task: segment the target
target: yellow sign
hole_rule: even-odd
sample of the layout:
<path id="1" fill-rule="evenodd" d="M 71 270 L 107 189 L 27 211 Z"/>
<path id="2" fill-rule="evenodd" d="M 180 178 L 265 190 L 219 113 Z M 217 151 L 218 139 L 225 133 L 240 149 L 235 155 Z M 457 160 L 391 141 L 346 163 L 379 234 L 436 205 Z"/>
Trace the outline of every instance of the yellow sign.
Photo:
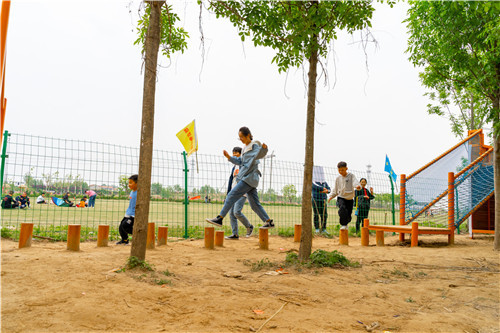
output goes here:
<path id="1" fill-rule="evenodd" d="M 194 120 L 180 131 L 176 134 L 176 135 L 180 141 L 184 148 L 187 154 L 187 156 L 190 156 L 194 151 L 195 153 L 198 149 L 198 140 L 196 132 L 195 124 L 195 120 Z"/>

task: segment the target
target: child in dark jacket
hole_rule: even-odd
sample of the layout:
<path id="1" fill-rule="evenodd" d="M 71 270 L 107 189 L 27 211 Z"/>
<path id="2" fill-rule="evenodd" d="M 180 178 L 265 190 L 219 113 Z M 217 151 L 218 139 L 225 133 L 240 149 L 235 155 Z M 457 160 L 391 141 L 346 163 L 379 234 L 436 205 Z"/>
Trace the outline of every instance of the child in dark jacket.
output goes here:
<path id="1" fill-rule="evenodd" d="M 374 197 L 373 193 L 373 189 L 371 186 L 369 191 L 366 189 L 367 181 L 364 177 L 360 181 L 361 189 L 355 189 L 355 200 L 357 209 L 356 211 L 357 215 L 356 226 L 356 231 L 358 234 L 360 230 L 360 226 L 363 226 L 364 219 L 368 218 L 368 214 L 370 209 L 370 202 Z"/>

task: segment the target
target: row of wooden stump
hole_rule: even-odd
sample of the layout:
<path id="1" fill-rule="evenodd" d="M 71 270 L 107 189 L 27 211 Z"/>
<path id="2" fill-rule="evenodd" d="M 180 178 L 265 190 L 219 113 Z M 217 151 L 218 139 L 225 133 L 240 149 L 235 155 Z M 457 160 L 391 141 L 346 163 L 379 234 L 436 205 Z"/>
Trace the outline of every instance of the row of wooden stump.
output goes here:
<path id="1" fill-rule="evenodd" d="M 145 248 L 150 249 L 155 249 L 155 238 L 157 241 L 157 246 L 167 245 L 168 227 L 164 226 L 158 227 L 158 236 L 155 235 L 155 223 L 148 223 L 147 243 Z M 212 249 L 223 246 L 224 238 L 224 231 L 215 231 L 215 227 L 205 227 L 204 242 L 205 248 Z M 67 249 L 73 251 L 80 251 L 80 237 L 81 225 L 77 224 L 68 224 L 67 245 Z M 19 239 L 19 248 L 30 247 L 32 238 L 33 228 L 34 223 L 21 223 L 21 227 Z M 98 225 L 97 247 L 104 247 L 108 246 L 109 236 L 109 225 Z M 259 228 L 259 248 L 265 250 L 269 250 L 269 236 L 268 229 Z M 365 226 L 361 228 L 361 246 L 369 246 L 369 231 L 368 227 L 369 223 L 368 219 L 365 219 Z M 349 245 L 348 233 L 348 229 L 341 229 L 339 233 L 339 245 Z M 376 242 L 377 246 L 384 246 L 384 231 L 376 230 Z M 302 225 L 296 224 L 294 230 L 294 242 L 300 242 Z"/>

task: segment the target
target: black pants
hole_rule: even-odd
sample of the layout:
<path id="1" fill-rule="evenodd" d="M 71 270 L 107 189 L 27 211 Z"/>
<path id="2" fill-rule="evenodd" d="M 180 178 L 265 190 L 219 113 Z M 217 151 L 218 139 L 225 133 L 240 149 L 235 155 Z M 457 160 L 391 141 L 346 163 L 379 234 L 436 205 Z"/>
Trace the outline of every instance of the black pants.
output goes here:
<path id="1" fill-rule="evenodd" d="M 319 229 L 319 222 L 321 219 L 321 229 L 324 230 L 326 229 L 326 224 L 328 215 L 327 212 L 327 205 L 326 200 L 317 200 L 313 199 L 312 202 L 313 209 L 314 215 L 314 223 L 315 229 Z"/>
<path id="2" fill-rule="evenodd" d="M 358 232 L 360 231 L 360 227 L 363 227 L 364 225 L 364 219 L 368 218 L 368 214 L 370 209 L 370 207 L 366 207 L 360 206 L 362 207 L 358 207 L 358 213 L 356 223 L 356 232 Z"/>
<path id="3" fill-rule="evenodd" d="M 338 210 L 338 214 L 340 218 L 340 225 L 345 226 L 351 221 L 352 217 L 352 212 L 353 208 L 354 200 L 349 200 L 339 197 L 337 199 Z"/>
<path id="4" fill-rule="evenodd" d="M 124 217 L 121 222 L 119 228 L 119 232 L 122 239 L 123 240 L 127 240 L 128 238 L 128 234 L 132 234 L 133 232 L 134 217 Z"/>

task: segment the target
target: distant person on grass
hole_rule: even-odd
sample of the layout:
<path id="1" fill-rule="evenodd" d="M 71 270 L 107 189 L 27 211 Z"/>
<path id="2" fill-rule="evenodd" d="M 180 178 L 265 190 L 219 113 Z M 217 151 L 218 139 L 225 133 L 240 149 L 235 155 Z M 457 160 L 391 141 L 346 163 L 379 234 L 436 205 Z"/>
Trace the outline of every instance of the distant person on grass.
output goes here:
<path id="1" fill-rule="evenodd" d="M 87 197 L 85 196 L 83 196 L 80 201 L 80 202 L 77 206 L 77 207 L 82 208 L 83 208 L 87 207 Z"/>
<path id="2" fill-rule="evenodd" d="M 356 221 L 356 233 L 360 233 L 360 225 L 362 228 L 364 219 L 368 218 L 370 207 L 370 201 L 375 198 L 373 194 L 373 189 L 371 186 L 368 192 L 367 188 L 366 190 L 367 181 L 365 178 L 361 178 L 360 181 L 361 189 L 355 190 L 355 199 L 357 220 Z"/>
<path id="3" fill-rule="evenodd" d="M 234 240 L 239 239 L 238 220 L 246 227 L 247 232 L 245 237 L 250 237 L 252 233 L 254 228 L 248 219 L 242 212 L 245 203 L 247 198 L 246 194 L 236 201 L 232 207 L 229 212 L 230 220 L 232 231 L 232 235 L 225 238 L 227 239 Z M 237 183 L 237 177 L 240 168 L 239 165 L 234 165 L 231 172 L 228 183 L 228 188 L 227 193 L 228 195 L 234 185 L 235 187 Z M 240 147 L 234 147 L 232 152 L 234 157 L 240 157 L 242 150 Z"/>
<path id="4" fill-rule="evenodd" d="M 124 245 L 129 244 L 128 235 L 133 233 L 133 229 L 135 214 L 136 202 L 137 198 L 138 176 L 137 174 L 130 176 L 128 180 L 129 182 L 128 186 L 131 190 L 129 197 L 130 201 L 124 217 L 121 222 L 119 228 L 119 232 L 122 239 L 115 244 L 119 245 L 123 244 Z"/>
<path id="5" fill-rule="evenodd" d="M 335 185 L 333 190 L 329 197 L 328 202 L 337 197 L 338 214 L 340 218 L 341 229 L 348 229 L 347 225 L 351 221 L 352 217 L 352 213 L 354 202 L 354 193 L 355 189 L 361 189 L 361 187 L 355 176 L 351 173 L 348 173 L 347 163 L 342 161 L 337 164 L 339 175 L 336 179 Z"/>
<path id="6" fill-rule="evenodd" d="M 27 197 L 27 192 L 22 192 L 22 194 L 16 197 L 16 202 L 20 209 L 30 208 L 30 200 L 28 196 Z"/>
<path id="7" fill-rule="evenodd" d="M 45 199 L 45 192 L 43 192 L 39 195 L 41 196 L 38 196 L 36 200 L 36 204 L 48 204 L 48 203 Z"/>
<path id="8" fill-rule="evenodd" d="M 241 167 L 236 178 L 237 182 L 236 186 L 231 189 L 227 196 L 222 209 L 218 216 L 212 219 L 206 219 L 207 222 L 217 226 L 222 226 L 223 219 L 234 205 L 243 195 L 247 194 L 250 205 L 253 211 L 260 217 L 264 224 L 261 228 L 265 229 L 274 228 L 274 224 L 260 203 L 257 192 L 257 188 L 261 175 L 258 169 L 259 160 L 267 154 L 268 148 L 265 143 L 261 144 L 259 141 L 253 140 L 253 137 L 248 127 L 241 127 L 238 133 L 240 141 L 245 145 L 242 151 L 241 157 L 230 156 L 227 151 L 223 151 L 224 156 L 232 163 Z"/>
<path id="9" fill-rule="evenodd" d="M 69 195 L 70 197 L 70 192 L 66 192 L 62 199 L 63 199 L 64 203 L 61 207 L 73 207 L 74 205 L 74 203 L 70 200 Z"/>
<path id="10" fill-rule="evenodd" d="M 326 228 L 326 224 L 328 215 L 327 210 L 327 196 L 330 192 L 330 188 L 326 180 L 324 173 L 323 167 L 319 166 L 313 166 L 312 203 L 314 215 L 314 224 L 316 232 L 317 233 L 321 232 L 327 235 Z"/>
<path id="11" fill-rule="evenodd" d="M 18 207 L 18 205 L 16 201 L 13 197 L 14 192 L 11 189 L 8 194 L 2 199 L 1 207 L 4 209 L 10 209 Z"/>
<path id="12" fill-rule="evenodd" d="M 85 193 L 89 196 L 88 203 L 88 207 L 91 208 L 95 208 L 95 201 L 97 194 L 95 191 L 88 189 Z"/>

